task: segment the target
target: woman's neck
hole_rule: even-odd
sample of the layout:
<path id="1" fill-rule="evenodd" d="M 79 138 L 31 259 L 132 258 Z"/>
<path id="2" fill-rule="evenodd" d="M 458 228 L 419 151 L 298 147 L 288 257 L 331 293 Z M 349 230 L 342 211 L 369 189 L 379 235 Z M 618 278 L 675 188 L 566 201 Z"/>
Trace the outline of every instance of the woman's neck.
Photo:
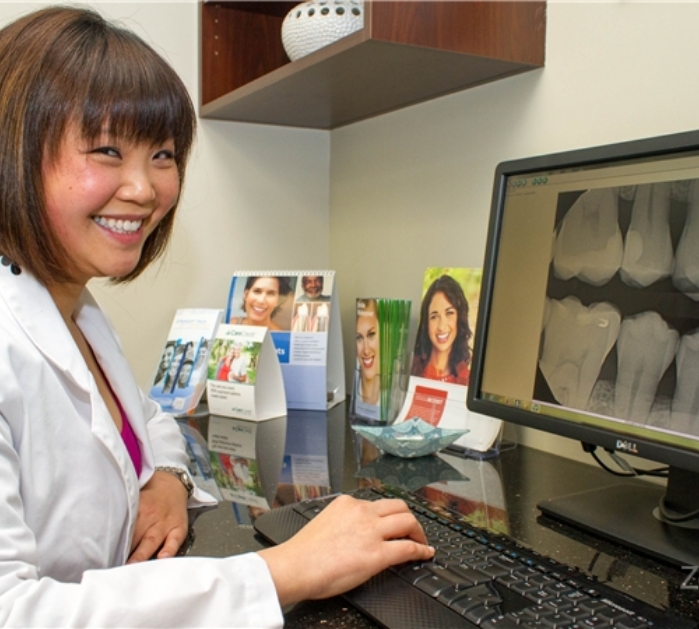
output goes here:
<path id="1" fill-rule="evenodd" d="M 51 296 L 64 321 L 69 324 L 71 321 L 84 287 L 83 285 L 75 284 L 61 283 L 48 286 L 46 287 Z"/>
<path id="2" fill-rule="evenodd" d="M 443 352 L 437 351 L 433 349 L 430 356 L 429 363 L 441 374 L 449 372 L 449 362 L 450 352 Z"/>
<path id="3" fill-rule="evenodd" d="M 74 341 L 95 381 L 98 390 L 113 420 L 118 431 L 121 432 L 123 425 L 121 411 L 114 395 L 106 378 L 99 365 L 87 340 L 73 318 L 78 302 L 85 285 L 64 283 L 47 287 Z"/>
<path id="4" fill-rule="evenodd" d="M 378 375 L 369 379 L 364 377 L 361 378 L 362 396 L 364 402 L 370 404 L 378 404 L 380 393 L 380 378 Z"/>

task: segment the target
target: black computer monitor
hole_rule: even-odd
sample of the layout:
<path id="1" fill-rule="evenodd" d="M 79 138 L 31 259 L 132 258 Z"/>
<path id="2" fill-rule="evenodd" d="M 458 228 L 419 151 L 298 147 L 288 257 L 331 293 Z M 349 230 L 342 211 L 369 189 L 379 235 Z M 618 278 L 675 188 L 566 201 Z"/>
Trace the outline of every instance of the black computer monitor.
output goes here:
<path id="1" fill-rule="evenodd" d="M 628 453 L 669 466 L 667 485 L 617 482 L 611 475 L 609 488 L 555 498 L 539 505 L 547 516 L 558 518 L 678 565 L 699 566 L 699 418 L 699 131 L 505 162 L 497 166 L 468 398 L 471 410 L 580 441 L 586 448 Z"/>

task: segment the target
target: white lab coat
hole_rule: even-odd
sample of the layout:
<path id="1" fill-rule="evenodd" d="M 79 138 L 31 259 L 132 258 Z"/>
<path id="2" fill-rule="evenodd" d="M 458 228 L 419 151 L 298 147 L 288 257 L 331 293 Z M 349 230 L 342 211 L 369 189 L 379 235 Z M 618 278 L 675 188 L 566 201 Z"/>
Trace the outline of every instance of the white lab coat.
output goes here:
<path id="1" fill-rule="evenodd" d="M 9 267 L 0 266 L 0 626 L 199 627 L 279 627 L 283 622 L 271 577 L 264 561 L 256 553 L 221 559 L 187 557 L 153 561 L 125 566 L 137 512 L 139 490 L 149 479 L 156 465 L 187 466 L 184 442 L 175 421 L 141 392 L 123 354 L 114 331 L 86 289 L 75 317 L 131 423 L 142 448 L 143 470 L 139 478 L 90 373 L 47 291 L 26 271 L 14 276 Z M 189 506 L 209 500 L 206 494 L 197 490 Z"/>

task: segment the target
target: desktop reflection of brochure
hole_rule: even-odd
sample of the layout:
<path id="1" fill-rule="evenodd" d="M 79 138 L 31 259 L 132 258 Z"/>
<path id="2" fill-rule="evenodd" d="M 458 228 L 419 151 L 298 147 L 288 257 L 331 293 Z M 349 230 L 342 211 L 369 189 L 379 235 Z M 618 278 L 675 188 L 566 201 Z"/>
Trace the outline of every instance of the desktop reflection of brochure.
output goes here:
<path id="1" fill-rule="evenodd" d="M 201 433 L 198 417 L 187 417 L 186 420 L 179 420 L 178 424 L 181 432 L 186 441 L 187 449 L 190 458 L 188 470 L 195 484 L 200 488 L 212 495 L 218 500 L 222 499 L 218 486 L 214 478 L 210 455 L 207 443 Z"/>
<path id="2" fill-rule="evenodd" d="M 453 446 L 485 453 L 495 447 L 502 427 L 502 421 L 471 412 L 466 405 L 467 390 L 470 374 L 470 364 L 482 273 L 482 269 L 452 268 L 429 268 L 423 280 L 423 293 L 408 390 L 404 404 L 396 421 L 401 422 L 417 417 L 439 428 L 467 429 L 468 433 L 458 439 Z"/>
<path id="3" fill-rule="evenodd" d="M 498 533 L 509 534 L 509 522 L 500 472 L 497 465 L 489 461 L 478 460 L 444 454 L 440 454 L 439 457 L 446 461 L 464 476 L 462 480 L 444 480 L 430 483 L 417 492 L 434 503 L 458 513 L 470 524 Z"/>
<path id="4" fill-rule="evenodd" d="M 286 418 L 282 417 L 263 422 L 257 422 L 211 415 L 209 419 L 208 442 L 212 473 L 223 499 L 236 503 L 264 509 L 269 509 L 277 487 L 286 431 Z"/>
<path id="5" fill-rule="evenodd" d="M 327 420 L 321 416 L 328 414 L 321 411 L 292 411 L 287 418 L 287 429 L 283 460 L 276 499 L 277 504 L 286 504 L 309 498 L 314 498 L 331 494 L 331 486 L 328 451 L 328 439 Z"/>
<path id="6" fill-rule="evenodd" d="M 176 313 L 154 375 L 149 393 L 149 397 L 160 404 L 164 410 L 179 416 L 192 413 L 196 409 L 206 385 L 207 375 L 207 365 L 214 335 L 223 315 L 223 311 L 214 309 L 180 309 Z"/>
<path id="7" fill-rule="evenodd" d="M 228 324 L 266 327 L 270 332 L 281 368 L 285 388 L 287 409 L 327 410 L 345 399 L 344 366 L 339 308 L 334 271 L 302 270 L 273 270 L 269 271 L 240 271 L 233 274 L 224 321 Z"/>

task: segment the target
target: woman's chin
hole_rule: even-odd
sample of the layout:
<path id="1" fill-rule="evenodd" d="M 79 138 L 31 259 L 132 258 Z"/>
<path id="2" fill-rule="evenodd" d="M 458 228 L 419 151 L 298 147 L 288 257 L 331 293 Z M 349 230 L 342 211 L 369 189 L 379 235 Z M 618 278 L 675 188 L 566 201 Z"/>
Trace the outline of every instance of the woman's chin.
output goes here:
<path id="1" fill-rule="evenodd" d="M 449 354 L 453 346 L 453 342 L 448 343 L 442 344 L 437 343 L 433 343 L 433 349 L 437 352 L 441 354 Z"/>

